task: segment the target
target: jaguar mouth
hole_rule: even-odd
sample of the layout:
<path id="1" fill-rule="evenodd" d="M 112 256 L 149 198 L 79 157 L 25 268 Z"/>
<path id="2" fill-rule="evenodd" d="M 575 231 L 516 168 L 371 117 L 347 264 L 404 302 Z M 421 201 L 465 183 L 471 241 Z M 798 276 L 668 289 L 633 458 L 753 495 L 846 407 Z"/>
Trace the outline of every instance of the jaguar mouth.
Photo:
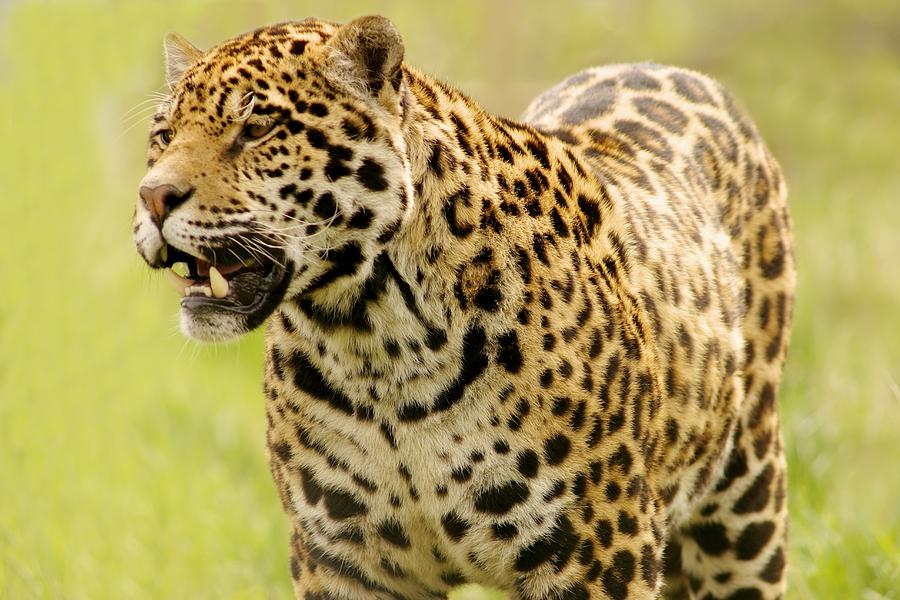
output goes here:
<path id="1" fill-rule="evenodd" d="M 221 311 L 246 315 L 255 323 L 248 324 L 254 328 L 278 306 L 284 293 L 290 270 L 285 264 L 281 253 L 269 252 L 265 258 L 239 250 L 225 248 L 207 249 L 204 256 L 197 256 L 168 245 L 162 253 L 162 264 L 172 285 L 181 296 L 182 309 L 193 312 Z"/>

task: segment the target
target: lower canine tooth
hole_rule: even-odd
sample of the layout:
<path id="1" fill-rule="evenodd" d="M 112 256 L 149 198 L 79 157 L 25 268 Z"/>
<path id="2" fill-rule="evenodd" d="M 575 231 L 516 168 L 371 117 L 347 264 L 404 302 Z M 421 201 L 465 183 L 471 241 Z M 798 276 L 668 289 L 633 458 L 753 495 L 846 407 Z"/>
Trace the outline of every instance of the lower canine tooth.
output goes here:
<path id="1" fill-rule="evenodd" d="M 227 294 L 229 289 L 229 285 L 226 279 L 220 273 L 215 266 L 210 266 L 209 271 L 209 277 L 212 294 L 217 298 L 224 298 Z"/>

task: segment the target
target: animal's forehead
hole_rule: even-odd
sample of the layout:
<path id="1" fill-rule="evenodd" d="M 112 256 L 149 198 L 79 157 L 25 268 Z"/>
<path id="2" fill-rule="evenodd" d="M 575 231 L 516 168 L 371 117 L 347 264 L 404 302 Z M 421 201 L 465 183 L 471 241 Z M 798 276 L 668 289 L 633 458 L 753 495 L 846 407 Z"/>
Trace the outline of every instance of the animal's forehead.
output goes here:
<path id="1" fill-rule="evenodd" d="M 276 86 L 303 87 L 301 79 L 305 80 L 316 48 L 329 39 L 337 28 L 337 24 L 311 19 L 299 22 L 284 23 L 258 29 L 223 43 L 211 49 L 187 72 L 174 91 L 172 106 L 177 113 L 188 106 L 194 106 L 195 110 L 211 102 L 219 106 L 239 101 L 235 96 L 242 96 L 250 90 L 264 97 L 269 89 Z"/>
<path id="2" fill-rule="evenodd" d="M 252 31 L 220 44 L 209 51 L 198 66 L 198 70 L 222 68 L 256 59 L 266 64 L 277 64 L 286 59 L 290 59 L 306 55 L 306 48 L 320 45 L 332 36 L 339 26 L 339 24 L 311 19 L 305 21 L 286 23 L 265 27 Z"/>

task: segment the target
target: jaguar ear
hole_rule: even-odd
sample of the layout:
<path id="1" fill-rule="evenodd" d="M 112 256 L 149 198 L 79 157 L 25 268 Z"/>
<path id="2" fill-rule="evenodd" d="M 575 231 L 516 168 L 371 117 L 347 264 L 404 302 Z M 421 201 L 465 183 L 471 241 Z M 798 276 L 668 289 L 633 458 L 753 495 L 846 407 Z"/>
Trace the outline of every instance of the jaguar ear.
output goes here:
<path id="1" fill-rule="evenodd" d="M 343 25 L 328 42 L 327 73 L 330 78 L 358 96 L 376 100 L 393 113 L 400 113 L 400 89 L 403 78 L 402 62 L 404 53 L 404 46 L 400 35 L 391 21 L 382 16 L 365 16 Z"/>
<path id="2" fill-rule="evenodd" d="M 166 35 L 164 41 L 164 45 L 166 81 L 170 89 L 174 89 L 183 74 L 187 70 L 202 57 L 203 52 L 194 46 L 183 37 L 173 32 Z"/>

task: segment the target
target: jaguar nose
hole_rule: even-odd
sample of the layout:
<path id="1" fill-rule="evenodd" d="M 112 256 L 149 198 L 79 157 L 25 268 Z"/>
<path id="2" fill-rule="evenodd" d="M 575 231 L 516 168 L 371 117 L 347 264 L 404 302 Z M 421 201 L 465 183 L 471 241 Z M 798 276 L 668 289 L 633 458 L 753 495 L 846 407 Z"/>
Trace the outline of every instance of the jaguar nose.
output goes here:
<path id="1" fill-rule="evenodd" d="M 163 222 L 170 212 L 190 198 L 194 190 L 190 188 L 184 191 L 171 184 L 165 184 L 154 187 L 141 186 L 139 190 L 139 194 L 145 205 L 150 212 L 153 220 L 159 228 Z"/>

